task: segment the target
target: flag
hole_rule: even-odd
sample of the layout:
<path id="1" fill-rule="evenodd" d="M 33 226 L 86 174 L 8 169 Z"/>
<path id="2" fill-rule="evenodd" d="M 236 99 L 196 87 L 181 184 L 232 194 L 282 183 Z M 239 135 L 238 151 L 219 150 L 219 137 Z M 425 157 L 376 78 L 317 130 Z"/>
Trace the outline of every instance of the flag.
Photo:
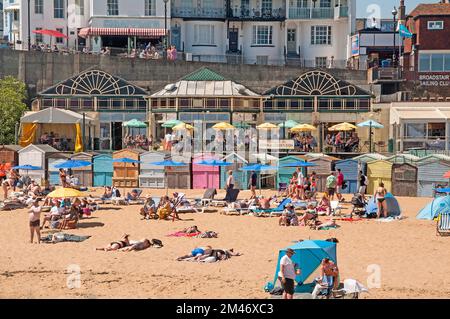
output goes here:
<path id="1" fill-rule="evenodd" d="M 401 37 L 408 38 L 412 38 L 413 35 L 412 34 L 405 25 L 401 24 L 399 24 L 399 26 L 398 30 Z"/>

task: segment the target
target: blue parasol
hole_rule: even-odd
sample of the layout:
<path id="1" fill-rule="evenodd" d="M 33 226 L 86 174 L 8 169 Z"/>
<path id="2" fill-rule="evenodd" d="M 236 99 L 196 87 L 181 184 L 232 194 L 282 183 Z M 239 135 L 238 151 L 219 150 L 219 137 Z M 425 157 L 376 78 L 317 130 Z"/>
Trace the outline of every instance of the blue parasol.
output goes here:
<path id="1" fill-rule="evenodd" d="M 358 127 L 369 127 L 369 153 L 372 153 L 372 129 L 375 128 L 379 129 L 384 127 L 383 125 L 373 120 L 367 120 L 367 121 L 357 124 Z"/>
<path id="2" fill-rule="evenodd" d="M 114 159 L 113 162 L 118 163 L 141 163 L 140 161 L 128 158 L 120 158 L 118 159 Z"/>
<path id="3" fill-rule="evenodd" d="M 280 165 L 280 167 L 314 167 L 318 165 L 314 163 L 299 161 L 295 161 L 297 162 L 293 162 Z"/>
<path id="4" fill-rule="evenodd" d="M 30 165 L 22 165 L 13 167 L 11 168 L 17 170 L 40 170 L 43 168 L 39 167 Z"/>
<path id="5" fill-rule="evenodd" d="M 85 167 L 90 166 L 93 164 L 90 162 L 78 160 L 68 160 L 60 164 L 55 165 L 54 167 L 58 169 L 64 168 L 62 169 L 69 169 Z"/>

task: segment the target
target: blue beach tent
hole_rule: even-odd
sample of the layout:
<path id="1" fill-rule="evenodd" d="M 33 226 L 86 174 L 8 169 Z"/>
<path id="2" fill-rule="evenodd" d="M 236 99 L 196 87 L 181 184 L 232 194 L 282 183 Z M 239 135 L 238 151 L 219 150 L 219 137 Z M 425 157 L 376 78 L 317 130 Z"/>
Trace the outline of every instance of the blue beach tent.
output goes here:
<path id="1" fill-rule="evenodd" d="M 419 212 L 416 218 L 420 220 L 432 220 L 437 217 L 438 217 L 439 213 L 443 212 L 444 211 L 450 211 L 450 196 L 445 196 L 441 197 L 436 198 Z"/>
<path id="2" fill-rule="evenodd" d="M 401 210 L 399 204 L 397 200 L 391 193 L 387 193 L 385 197 L 385 198 L 387 205 L 388 212 L 388 216 L 394 217 L 402 215 L 401 214 Z M 370 214 L 377 213 L 378 208 L 377 203 L 375 197 L 373 197 L 368 203 L 366 206 L 366 210 L 367 214 Z"/>
<path id="3" fill-rule="evenodd" d="M 295 253 L 292 257 L 292 261 L 298 265 L 301 270 L 301 274 L 296 277 L 295 281 L 298 283 L 304 283 L 315 271 L 320 265 L 324 258 L 328 258 L 337 264 L 336 243 L 320 240 L 304 240 L 279 251 L 278 260 L 273 285 L 275 286 L 278 279 L 278 273 L 280 269 L 280 260 L 285 255 L 288 248 L 292 249 Z M 300 286 L 296 286 L 296 292 L 302 292 L 304 287 Z"/>

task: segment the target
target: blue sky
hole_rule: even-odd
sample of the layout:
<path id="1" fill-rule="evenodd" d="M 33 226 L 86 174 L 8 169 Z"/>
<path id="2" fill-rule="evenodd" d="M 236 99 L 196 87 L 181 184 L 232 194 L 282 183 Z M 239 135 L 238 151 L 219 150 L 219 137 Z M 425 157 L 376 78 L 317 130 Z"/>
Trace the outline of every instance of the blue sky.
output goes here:
<path id="1" fill-rule="evenodd" d="M 381 18 L 392 18 L 391 11 L 395 5 L 398 9 L 399 0 L 356 0 L 357 4 L 357 17 L 362 18 L 370 16 L 375 12 L 381 14 Z M 438 3 L 440 0 L 405 0 L 407 13 L 414 9 L 419 3 Z M 368 8 L 371 11 L 367 12 Z"/>

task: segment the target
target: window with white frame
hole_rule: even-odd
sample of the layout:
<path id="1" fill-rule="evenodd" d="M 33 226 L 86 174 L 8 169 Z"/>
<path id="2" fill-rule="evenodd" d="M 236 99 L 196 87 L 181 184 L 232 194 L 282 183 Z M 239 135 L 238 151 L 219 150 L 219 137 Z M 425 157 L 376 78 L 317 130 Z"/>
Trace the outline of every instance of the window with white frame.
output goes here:
<path id="1" fill-rule="evenodd" d="M 43 14 L 43 0 L 35 0 L 34 7 L 35 14 Z"/>
<path id="2" fill-rule="evenodd" d="M 56 43 L 59 44 L 65 43 L 64 42 L 64 38 L 60 37 L 62 38 L 57 37 L 56 39 Z M 56 28 L 56 29 L 58 32 L 63 33 L 64 29 L 63 31 L 63 28 Z"/>
<path id="3" fill-rule="evenodd" d="M 273 39 L 273 28 L 272 26 L 260 25 L 255 25 L 257 26 L 253 26 L 253 31 L 252 44 L 255 45 L 272 45 Z"/>
<path id="4" fill-rule="evenodd" d="M 419 53 L 419 72 L 450 72 L 450 53 Z"/>
<path id="5" fill-rule="evenodd" d="M 331 45 L 332 27 L 330 26 L 311 26 L 311 44 L 314 45 Z"/>
<path id="6" fill-rule="evenodd" d="M 41 34 L 36 33 L 35 36 L 35 43 L 38 44 L 42 43 L 43 41 L 43 35 Z M 38 30 L 42 30 L 42 28 L 41 27 L 37 27 L 35 28 L 36 32 Z"/>
<path id="7" fill-rule="evenodd" d="M 145 16 L 155 16 L 156 14 L 156 0 L 145 0 Z"/>
<path id="8" fill-rule="evenodd" d="M 65 1 L 63 0 L 54 0 L 54 18 L 59 18 L 64 19 L 65 17 Z"/>
<path id="9" fill-rule="evenodd" d="M 107 0 L 107 15 L 110 16 L 115 16 L 119 15 L 119 9 L 118 0 Z"/>
<path id="10" fill-rule="evenodd" d="M 261 3 L 261 7 L 262 13 L 271 12 L 272 12 L 272 0 L 262 0 Z"/>
<path id="11" fill-rule="evenodd" d="M 444 28 L 444 22 L 442 21 L 428 21 L 428 30 L 443 30 Z"/>
<path id="12" fill-rule="evenodd" d="M 215 44 L 214 33 L 214 25 L 195 25 L 194 28 L 194 45 L 213 45 Z"/>
<path id="13" fill-rule="evenodd" d="M 83 16 L 84 14 L 84 0 L 75 0 L 75 6 L 76 14 L 79 15 Z"/>

